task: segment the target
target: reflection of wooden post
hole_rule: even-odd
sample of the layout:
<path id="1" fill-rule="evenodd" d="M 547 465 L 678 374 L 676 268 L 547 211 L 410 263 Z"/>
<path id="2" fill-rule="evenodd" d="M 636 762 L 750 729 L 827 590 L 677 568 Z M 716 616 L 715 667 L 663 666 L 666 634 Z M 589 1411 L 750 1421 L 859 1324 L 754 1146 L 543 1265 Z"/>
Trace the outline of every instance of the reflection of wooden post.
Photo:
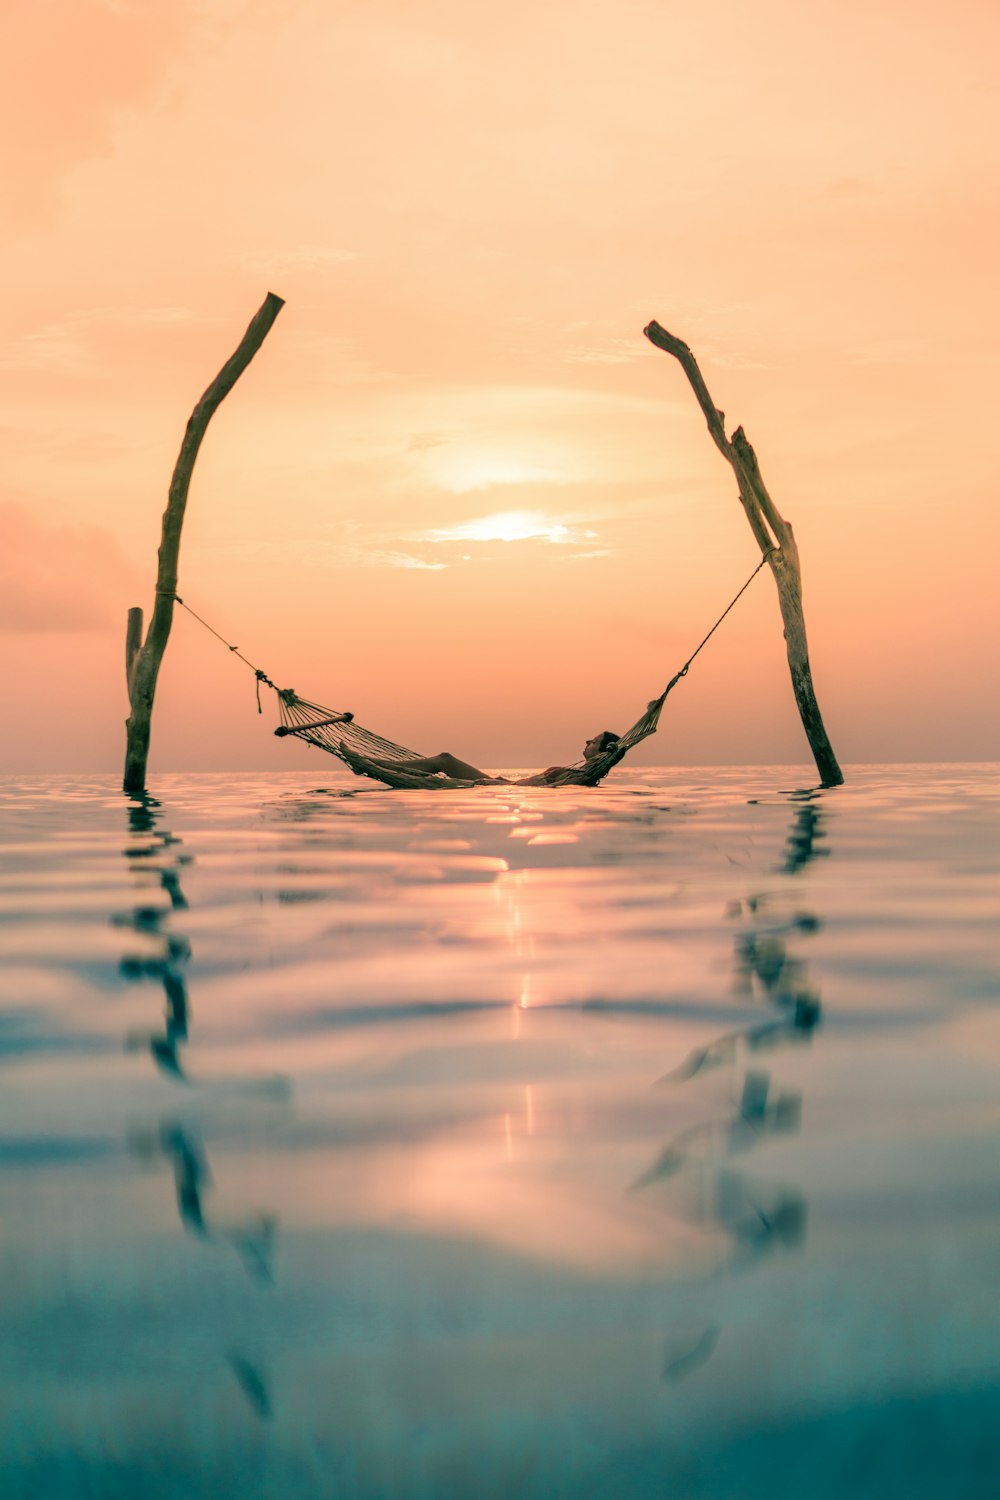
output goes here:
<path id="1" fill-rule="evenodd" d="M 675 356 L 684 370 L 707 421 L 709 431 L 717 447 L 733 468 L 738 483 L 739 497 L 752 530 L 770 566 L 777 585 L 793 691 L 805 731 L 824 787 L 839 785 L 845 780 L 824 727 L 812 682 L 801 599 L 801 579 L 799 557 L 791 525 L 781 517 L 762 480 L 754 452 L 741 427 L 736 429 L 731 439 L 726 438 L 723 413 L 715 407 L 690 348 L 654 321 L 643 332 L 655 346 Z"/>
<path id="2" fill-rule="evenodd" d="M 170 632 L 176 591 L 180 539 L 191 476 L 200 445 L 212 415 L 254 357 L 284 304 L 281 298 L 270 292 L 245 332 L 241 343 L 202 396 L 189 419 L 171 481 L 167 505 L 163 517 L 154 608 L 146 638 L 142 641 L 142 609 L 129 609 L 126 642 L 126 670 L 131 713 L 126 723 L 127 741 L 123 790 L 133 795 L 144 790 L 153 703 L 158 673 Z"/>

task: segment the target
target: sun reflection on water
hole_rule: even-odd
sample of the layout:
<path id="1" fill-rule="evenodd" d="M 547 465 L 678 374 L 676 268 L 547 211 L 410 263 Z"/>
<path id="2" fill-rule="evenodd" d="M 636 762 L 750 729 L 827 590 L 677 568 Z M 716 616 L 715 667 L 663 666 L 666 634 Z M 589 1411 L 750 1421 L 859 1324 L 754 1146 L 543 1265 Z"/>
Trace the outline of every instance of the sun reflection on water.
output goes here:
<path id="1" fill-rule="evenodd" d="M 548 1455 L 544 1483 L 565 1472 L 568 1410 L 601 1436 L 611 1492 L 637 1449 L 678 1485 L 737 1431 L 759 1433 L 770 1457 L 773 1423 L 821 1422 L 881 1392 L 880 1423 L 901 1391 L 988 1389 L 996 1340 L 993 1289 L 996 1045 L 992 868 L 980 849 L 987 804 L 967 776 L 927 795 L 887 775 L 839 792 L 746 796 L 747 773 L 718 773 L 681 792 L 662 777 L 604 791 L 411 797 L 185 781 L 130 809 L 116 796 L 18 805 L 16 818 L 53 818 L 51 848 L 13 837 L 0 878 L 3 1091 L 0 1170 L 4 1395 L 21 1454 L 64 1452 L 89 1431 L 87 1492 L 102 1493 L 108 1453 L 150 1495 L 165 1452 L 193 1477 L 224 1461 L 233 1475 L 253 1443 L 281 1495 L 304 1453 L 346 1454 L 364 1492 L 413 1495 L 448 1492 L 430 1455 L 454 1442 L 489 1455 L 498 1493 L 523 1493 L 510 1452 Z"/>

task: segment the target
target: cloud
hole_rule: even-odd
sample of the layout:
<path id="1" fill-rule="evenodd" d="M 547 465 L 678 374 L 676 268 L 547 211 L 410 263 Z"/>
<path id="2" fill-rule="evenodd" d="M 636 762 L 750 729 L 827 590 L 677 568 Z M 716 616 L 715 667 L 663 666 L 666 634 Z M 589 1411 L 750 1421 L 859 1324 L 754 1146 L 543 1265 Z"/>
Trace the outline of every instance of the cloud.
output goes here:
<path id="1" fill-rule="evenodd" d="M 399 540 L 397 532 L 389 536 L 374 531 L 365 540 L 358 536 L 359 527 L 345 522 L 335 528 L 343 534 L 343 540 L 333 539 L 311 545 L 306 553 L 296 554 L 296 561 L 304 567 L 393 569 L 441 571 L 450 565 L 445 561 L 428 559 L 390 544 Z"/>
<path id="2" fill-rule="evenodd" d="M 188 42 L 192 7 L 186 0 L 167 5 L 132 5 L 116 0 L 9 0 L 0 10 L 0 48 L 18 64 L 5 70 L 5 101 L 9 119 L 19 124 L 0 135 L 0 171 L 5 187 L 5 207 L 14 223 L 47 213 L 61 178 L 81 162 L 110 151 L 122 112 L 141 108 L 155 96 Z"/>
<path id="3" fill-rule="evenodd" d="M 251 263 L 255 268 L 268 272 L 325 270 L 356 261 L 360 258 L 359 252 L 351 249 L 309 244 L 304 244 L 254 259 Z"/>
<path id="4" fill-rule="evenodd" d="M 449 443 L 446 453 L 432 464 L 432 476 L 445 489 L 454 494 L 462 495 L 501 486 L 550 485 L 568 482 L 568 476 L 558 469 L 498 451 L 484 452 L 474 447 L 470 449 Z"/>
<path id="5" fill-rule="evenodd" d="M 12 633 L 50 633 L 104 630 L 124 625 L 123 601 L 135 584 L 132 572 L 112 535 L 102 527 L 86 525 L 49 525 L 35 519 L 24 505 L 13 502 L 0 502 L 0 631 Z"/>
<path id="6" fill-rule="evenodd" d="M 38 371 L 77 375 L 93 374 L 94 357 L 91 350 L 80 336 L 79 328 L 71 320 L 47 324 L 21 337 L 0 344 L 0 370 L 28 372 Z"/>
<path id="7" fill-rule="evenodd" d="M 575 549 L 567 558 L 587 558 L 610 555 L 606 549 L 587 545 L 598 541 L 598 533 L 582 524 L 580 515 L 549 516 L 540 511 L 504 511 L 407 534 L 394 527 L 364 526 L 357 522 L 339 522 L 329 528 L 332 534 L 324 542 L 312 545 L 300 561 L 306 566 L 442 571 L 460 562 L 497 558 L 496 543 L 539 543 Z"/>
<path id="8" fill-rule="evenodd" d="M 585 364 L 619 365 L 632 363 L 645 356 L 646 351 L 635 338 L 610 340 L 603 343 L 586 346 L 578 345 L 568 350 L 564 356 L 568 363 Z"/>
<path id="9" fill-rule="evenodd" d="M 505 542 L 540 541 L 561 545 L 576 543 L 597 538 L 597 532 L 577 529 L 560 520 L 537 511 L 511 510 L 492 514 L 456 523 L 450 526 L 430 529 L 419 534 L 413 539 L 436 544 L 459 542 L 466 544 L 473 541 L 501 541 Z"/>
<path id="10" fill-rule="evenodd" d="M 390 373 L 377 365 L 364 354 L 359 340 L 299 326 L 284 335 L 288 356 L 295 369 L 295 379 L 300 387 L 311 391 L 343 386 L 351 388 L 385 383 L 392 378 Z"/>
<path id="11" fill-rule="evenodd" d="M 126 306 L 83 309 L 0 344 L 0 370 L 30 371 L 93 376 L 101 360 L 98 346 L 110 336 L 166 329 L 189 323 L 194 315 L 190 309 L 168 305 Z"/>
<path id="12" fill-rule="evenodd" d="M 351 559 L 352 563 L 356 561 L 364 566 L 382 568 L 420 569 L 438 571 L 448 567 L 448 563 L 428 561 L 407 553 L 376 549 L 366 550 L 359 547 L 356 558 Z"/>
<path id="13" fill-rule="evenodd" d="M 853 366 L 871 366 L 894 365 L 913 367 L 929 359 L 934 343 L 929 337 L 906 336 L 878 338 L 844 348 L 841 357 L 842 364 Z"/>

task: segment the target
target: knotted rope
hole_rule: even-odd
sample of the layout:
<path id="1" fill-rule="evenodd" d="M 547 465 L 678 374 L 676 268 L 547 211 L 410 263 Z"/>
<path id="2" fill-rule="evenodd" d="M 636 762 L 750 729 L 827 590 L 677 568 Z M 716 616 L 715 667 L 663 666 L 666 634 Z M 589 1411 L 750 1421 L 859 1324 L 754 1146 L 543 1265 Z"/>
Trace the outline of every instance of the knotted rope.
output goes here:
<path id="1" fill-rule="evenodd" d="M 255 673 L 256 683 L 256 697 L 258 713 L 262 714 L 262 706 L 260 696 L 260 684 L 264 683 L 280 695 L 292 691 L 279 689 L 268 675 L 242 654 L 236 645 L 230 643 L 182 599 L 176 592 L 157 590 L 157 594 L 169 598 L 182 607 L 232 653 Z"/>

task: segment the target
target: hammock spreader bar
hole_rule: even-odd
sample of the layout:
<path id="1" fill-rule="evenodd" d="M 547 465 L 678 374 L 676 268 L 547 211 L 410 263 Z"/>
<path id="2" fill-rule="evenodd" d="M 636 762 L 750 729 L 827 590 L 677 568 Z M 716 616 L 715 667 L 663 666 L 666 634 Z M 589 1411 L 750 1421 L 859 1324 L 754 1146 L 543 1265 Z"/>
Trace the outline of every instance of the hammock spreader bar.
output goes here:
<path id="1" fill-rule="evenodd" d="M 442 778 L 391 764 L 420 758 L 420 753 L 387 739 L 357 723 L 352 712 L 334 710 L 298 697 L 294 690 L 280 688 L 175 594 L 173 599 L 208 630 L 255 673 L 258 699 L 261 682 L 274 690 L 278 699 L 280 724 L 274 733 L 281 738 L 291 735 L 338 757 L 351 769 L 394 788 L 473 787 L 478 782 Z M 595 786 L 639 742 L 656 732 L 665 699 L 682 678 L 705 645 L 777 548 L 769 549 L 710 630 L 657 698 L 653 699 L 632 726 L 608 750 L 588 760 L 581 759 L 547 784 L 554 786 L 566 785 Z"/>

